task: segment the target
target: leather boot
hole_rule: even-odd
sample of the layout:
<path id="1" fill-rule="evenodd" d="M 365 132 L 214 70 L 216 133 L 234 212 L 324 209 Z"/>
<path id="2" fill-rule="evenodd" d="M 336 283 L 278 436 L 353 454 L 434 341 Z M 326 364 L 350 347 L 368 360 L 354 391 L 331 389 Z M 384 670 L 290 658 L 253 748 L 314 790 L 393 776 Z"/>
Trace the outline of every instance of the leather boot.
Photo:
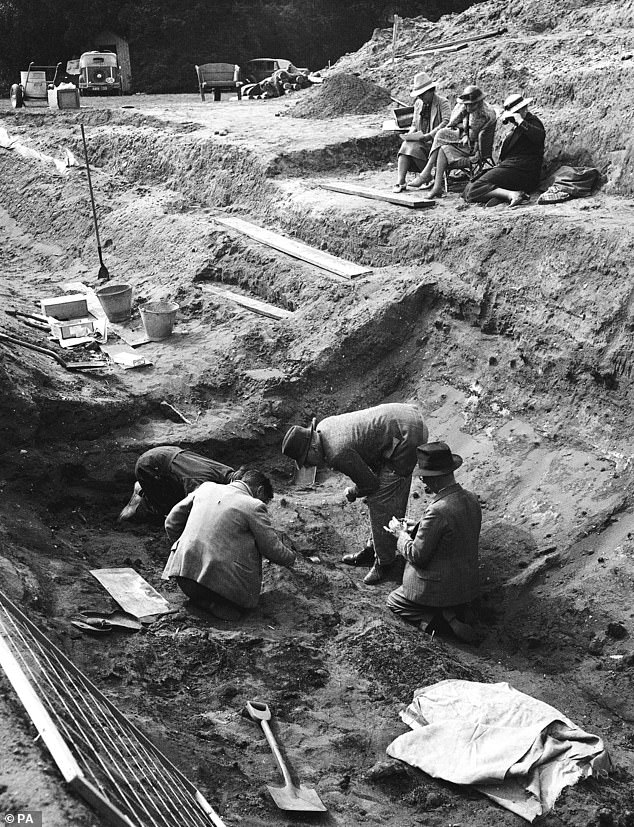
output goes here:
<path id="1" fill-rule="evenodd" d="M 368 585 L 374 585 L 379 583 L 386 579 L 390 570 L 391 570 L 393 564 L 382 565 L 377 562 L 375 562 L 367 575 L 363 578 L 363 582 Z"/>
<path id="2" fill-rule="evenodd" d="M 342 562 L 348 565 L 355 566 L 371 566 L 375 559 L 375 553 L 373 545 L 367 545 L 358 552 L 346 554 L 342 557 Z"/>

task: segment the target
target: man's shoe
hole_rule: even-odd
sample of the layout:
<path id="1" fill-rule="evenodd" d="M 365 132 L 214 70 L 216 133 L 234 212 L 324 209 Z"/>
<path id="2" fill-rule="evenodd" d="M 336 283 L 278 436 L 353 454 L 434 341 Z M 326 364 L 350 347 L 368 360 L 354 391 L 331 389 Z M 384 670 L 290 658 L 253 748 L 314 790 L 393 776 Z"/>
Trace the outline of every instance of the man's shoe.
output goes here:
<path id="1" fill-rule="evenodd" d="M 454 612 L 448 611 L 443 611 L 443 616 L 457 638 L 462 641 L 469 643 L 474 643 L 477 639 L 477 634 L 471 625 L 460 620 Z"/>
<path id="2" fill-rule="evenodd" d="M 342 562 L 348 565 L 355 566 L 371 566 L 375 559 L 375 554 L 374 547 L 370 545 L 371 546 L 366 546 L 358 552 L 346 554 L 342 558 Z"/>
<path id="3" fill-rule="evenodd" d="M 142 494 L 141 484 L 138 481 L 134 483 L 133 493 L 127 505 L 123 508 L 118 517 L 118 522 L 129 520 L 135 517 L 137 513 L 144 501 Z"/>
<path id="4" fill-rule="evenodd" d="M 363 582 L 368 585 L 374 585 L 379 583 L 386 579 L 389 571 L 391 569 L 391 565 L 380 565 L 379 563 L 375 563 L 370 570 L 367 575 L 363 578 Z"/>

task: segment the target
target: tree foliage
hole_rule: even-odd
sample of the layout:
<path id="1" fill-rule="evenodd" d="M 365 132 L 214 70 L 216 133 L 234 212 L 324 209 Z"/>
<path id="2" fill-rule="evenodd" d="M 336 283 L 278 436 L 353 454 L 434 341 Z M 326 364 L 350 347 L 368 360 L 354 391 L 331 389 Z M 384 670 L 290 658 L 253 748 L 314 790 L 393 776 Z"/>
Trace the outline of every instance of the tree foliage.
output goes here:
<path id="1" fill-rule="evenodd" d="M 471 4 L 468 0 L 403 0 L 391 3 L 386 0 L 226 0 L 110 0 L 106 3 L 101 0 L 0 0 L 0 87 L 7 88 L 31 62 L 53 65 L 94 48 L 94 37 L 105 28 L 129 39 L 135 89 L 148 92 L 193 91 L 195 84 L 194 64 L 213 61 L 243 63 L 254 57 L 285 57 L 298 65 L 318 69 L 347 52 L 359 48 L 371 35 L 375 27 L 389 25 L 390 15 L 395 12 L 405 16 L 424 15 L 436 20 L 441 14 L 463 10 Z"/>

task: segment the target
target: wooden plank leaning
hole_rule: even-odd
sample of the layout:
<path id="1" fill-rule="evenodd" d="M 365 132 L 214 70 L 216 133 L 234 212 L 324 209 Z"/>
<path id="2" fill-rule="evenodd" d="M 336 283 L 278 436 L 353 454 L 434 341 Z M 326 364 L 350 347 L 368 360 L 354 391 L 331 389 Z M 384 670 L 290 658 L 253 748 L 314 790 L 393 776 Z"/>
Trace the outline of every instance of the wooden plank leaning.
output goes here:
<path id="1" fill-rule="evenodd" d="M 418 50 L 405 53 L 396 56 L 408 58 L 415 57 L 428 52 L 444 50 L 448 50 L 458 46 L 463 46 L 474 42 L 499 36 L 506 33 L 508 30 L 506 26 L 498 29 L 478 35 L 474 35 L 470 37 L 432 44 L 425 46 Z"/>
<path id="2" fill-rule="evenodd" d="M 415 194 L 391 194 L 378 190 L 358 186 L 354 184 L 342 182 L 328 182 L 320 184 L 322 188 L 351 195 L 392 203 L 397 205 L 416 209 L 433 207 L 436 202 Z"/>
<path id="3" fill-rule="evenodd" d="M 298 241 L 290 239 L 275 232 L 258 226 L 243 219 L 232 216 L 224 216 L 214 215 L 212 219 L 221 225 L 239 232 L 279 251 L 306 262 L 326 271 L 348 279 L 352 279 L 371 273 L 371 269 L 337 257 Z"/>

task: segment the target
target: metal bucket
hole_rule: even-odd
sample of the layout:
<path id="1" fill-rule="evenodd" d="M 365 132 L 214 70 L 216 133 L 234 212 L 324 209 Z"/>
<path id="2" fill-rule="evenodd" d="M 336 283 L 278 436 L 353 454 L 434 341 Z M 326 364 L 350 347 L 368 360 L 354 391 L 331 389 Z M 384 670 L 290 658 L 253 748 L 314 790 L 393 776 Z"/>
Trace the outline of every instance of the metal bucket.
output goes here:
<path id="1" fill-rule="evenodd" d="M 110 322 L 120 322 L 128 320 L 131 314 L 132 286 L 128 284 L 119 284 L 107 285 L 96 290 L 96 294 L 107 317 Z"/>
<path id="2" fill-rule="evenodd" d="M 147 338 L 153 341 L 160 341 L 169 337 L 172 333 L 174 323 L 179 306 L 176 302 L 152 302 L 144 305 L 139 308 L 144 327 L 146 332 Z"/>
<path id="3" fill-rule="evenodd" d="M 47 99 L 47 87 L 46 72 L 41 70 L 34 70 L 30 71 L 20 71 L 21 83 L 24 88 L 25 97 L 33 99 Z"/>

